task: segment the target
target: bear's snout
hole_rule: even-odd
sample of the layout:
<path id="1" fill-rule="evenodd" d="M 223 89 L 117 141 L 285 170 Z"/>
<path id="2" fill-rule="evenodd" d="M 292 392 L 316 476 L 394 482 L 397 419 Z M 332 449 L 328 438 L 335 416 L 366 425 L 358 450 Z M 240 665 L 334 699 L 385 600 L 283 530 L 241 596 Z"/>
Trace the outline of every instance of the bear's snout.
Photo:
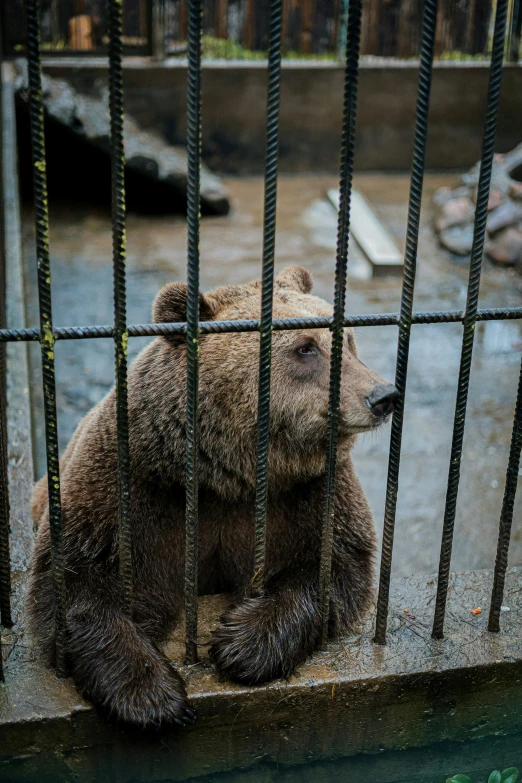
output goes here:
<path id="1" fill-rule="evenodd" d="M 399 395 L 397 390 L 393 384 L 379 384 L 373 388 L 371 392 L 365 399 L 368 406 L 372 412 L 377 417 L 382 418 L 392 413 Z"/>

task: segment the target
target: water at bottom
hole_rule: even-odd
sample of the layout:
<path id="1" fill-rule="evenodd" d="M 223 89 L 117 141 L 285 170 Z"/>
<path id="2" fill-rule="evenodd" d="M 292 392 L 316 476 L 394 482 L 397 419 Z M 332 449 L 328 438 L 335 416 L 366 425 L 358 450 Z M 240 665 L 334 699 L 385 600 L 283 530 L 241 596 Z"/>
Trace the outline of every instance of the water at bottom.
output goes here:
<path id="1" fill-rule="evenodd" d="M 190 779 L 187 783 L 266 783 L 349 783 L 363 781 L 374 781 L 378 783 L 445 783 L 447 779 L 459 774 L 468 776 L 473 783 L 486 783 L 493 769 L 502 771 L 510 767 L 516 767 L 522 772 L 522 733 L 505 737 L 485 737 L 465 742 L 445 742 L 422 748 L 413 748 L 400 751 L 385 751 L 376 754 L 317 761 L 311 761 L 305 764 L 289 767 L 270 762 L 259 763 L 255 767 Z M 161 783 L 175 783 L 174 780 Z"/>

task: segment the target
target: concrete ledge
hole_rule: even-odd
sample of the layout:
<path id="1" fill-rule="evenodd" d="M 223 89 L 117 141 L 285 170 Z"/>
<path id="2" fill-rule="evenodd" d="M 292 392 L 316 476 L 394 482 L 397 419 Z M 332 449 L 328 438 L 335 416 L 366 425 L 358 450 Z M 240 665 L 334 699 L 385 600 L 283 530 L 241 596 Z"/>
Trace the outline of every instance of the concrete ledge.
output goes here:
<path id="1" fill-rule="evenodd" d="M 518 733 L 522 714 L 522 640 L 519 632 L 522 607 L 522 569 L 511 569 L 508 574 L 502 634 L 491 635 L 486 628 L 492 573 L 484 570 L 451 576 L 445 641 L 435 643 L 430 636 L 436 580 L 419 577 L 393 581 L 389 622 L 389 643 L 385 648 L 373 645 L 373 617 L 354 635 L 317 654 L 286 683 L 276 682 L 262 688 L 246 688 L 218 681 L 206 657 L 194 667 L 182 667 L 183 634 L 173 634 L 165 650 L 182 672 L 198 716 L 194 727 L 181 731 L 173 729 L 138 735 L 108 723 L 79 697 L 71 681 L 63 682 L 37 663 L 22 635 L 17 635 L 7 667 L 6 685 L 0 687 L 0 779 L 14 781 L 70 780 L 71 772 L 80 775 L 80 780 L 98 780 L 97 770 L 112 781 L 181 781 L 226 771 L 254 768 L 260 760 L 283 767 L 371 753 L 427 746 L 446 740 L 465 740 L 475 737 Z M 207 639 L 223 605 L 224 596 L 201 598 L 200 639 Z M 469 614 L 477 605 L 485 609 L 479 616 Z"/>
<path id="2" fill-rule="evenodd" d="M 263 171 L 265 150 L 266 62 L 207 61 L 202 64 L 203 148 L 205 161 L 219 173 L 259 173 Z M 282 69 L 279 162 L 281 172 L 337 171 L 339 163 L 344 71 L 340 63 L 285 61 Z M 358 97 L 355 162 L 357 170 L 409 170 L 411 164 L 418 77 L 418 62 L 375 58 L 361 61 Z M 434 64 L 428 145 L 426 164 L 428 168 L 447 169 L 468 168 L 480 158 L 488 76 L 488 62 L 441 62 Z M 143 58 L 129 58 L 125 63 L 125 107 L 143 127 L 158 130 L 172 144 L 186 143 L 186 62 L 175 59 L 159 64 Z M 496 149 L 504 153 L 520 142 L 519 129 L 522 125 L 522 66 L 510 63 L 504 69 L 499 111 Z M 75 88 L 89 92 L 96 89 L 96 80 L 107 80 L 107 62 L 100 58 L 45 59 L 44 68 L 49 75 L 71 81 Z"/>

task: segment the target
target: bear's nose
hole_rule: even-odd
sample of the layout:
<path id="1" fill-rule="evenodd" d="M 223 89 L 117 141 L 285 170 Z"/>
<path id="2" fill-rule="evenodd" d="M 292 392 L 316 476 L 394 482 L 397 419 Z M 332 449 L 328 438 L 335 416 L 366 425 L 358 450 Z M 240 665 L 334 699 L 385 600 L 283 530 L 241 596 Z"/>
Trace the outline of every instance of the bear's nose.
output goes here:
<path id="1" fill-rule="evenodd" d="M 384 417 L 392 412 L 399 395 L 397 389 L 391 384 L 382 384 L 376 386 L 366 398 L 366 402 L 375 416 Z"/>

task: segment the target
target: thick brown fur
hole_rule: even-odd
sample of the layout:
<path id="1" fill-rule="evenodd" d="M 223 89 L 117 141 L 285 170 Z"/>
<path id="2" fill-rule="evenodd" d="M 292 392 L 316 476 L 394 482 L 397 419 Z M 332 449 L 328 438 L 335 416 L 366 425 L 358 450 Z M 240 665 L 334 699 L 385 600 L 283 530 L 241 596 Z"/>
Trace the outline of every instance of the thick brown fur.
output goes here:
<path id="1" fill-rule="evenodd" d="M 220 673 L 239 682 L 257 684 L 288 675 L 315 649 L 320 634 L 318 575 L 322 518 L 331 336 L 328 330 L 274 332 L 273 343 L 266 568 L 263 591 L 251 589 L 259 334 L 241 333 L 202 336 L 200 353 L 199 524 L 199 593 L 228 592 L 236 596 L 213 634 L 211 656 Z M 193 721 L 182 679 L 158 647 L 178 618 L 183 599 L 185 493 L 186 350 L 184 337 L 161 337 L 149 344 L 131 365 L 128 382 L 134 577 L 134 615 L 132 621 L 124 615 L 118 575 L 118 527 L 115 392 L 111 391 L 82 421 L 61 461 L 63 540 L 67 594 L 67 653 L 72 673 L 80 690 L 107 713 L 129 723 L 146 726 Z M 371 599 L 375 537 L 371 514 L 349 456 L 357 433 L 377 426 L 386 418 L 371 411 L 366 398 L 383 381 L 358 360 L 352 332 L 347 329 L 344 344 L 330 615 L 331 636 L 348 631 L 358 621 Z M 35 486 L 32 509 L 38 528 L 29 593 L 31 627 L 51 664 L 54 644 L 54 609 L 46 478 Z M 331 306 L 310 294 L 311 278 L 305 270 L 291 266 L 276 278 L 274 309 L 275 318 L 331 315 Z M 201 320 L 253 318 L 260 316 L 260 285 L 258 281 L 245 285 L 219 288 L 200 297 Z M 186 317 L 186 286 L 173 283 L 160 290 L 152 311 L 155 321 L 183 321 Z"/>

